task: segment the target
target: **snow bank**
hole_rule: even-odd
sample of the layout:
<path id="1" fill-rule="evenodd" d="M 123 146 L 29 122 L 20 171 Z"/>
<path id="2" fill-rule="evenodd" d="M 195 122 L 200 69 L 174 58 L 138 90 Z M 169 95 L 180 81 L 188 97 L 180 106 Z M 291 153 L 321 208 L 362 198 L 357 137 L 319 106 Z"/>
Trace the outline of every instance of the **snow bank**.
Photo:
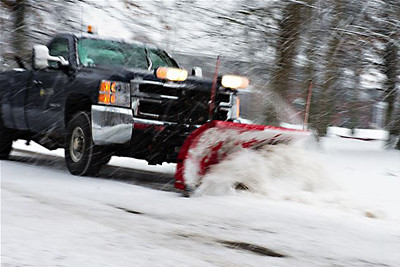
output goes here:
<path id="1" fill-rule="evenodd" d="M 351 133 L 351 129 L 338 127 L 329 127 L 328 130 L 328 136 L 342 136 L 360 138 L 367 138 L 379 140 L 387 140 L 389 135 L 387 131 L 376 129 L 355 129 L 354 134 Z"/>

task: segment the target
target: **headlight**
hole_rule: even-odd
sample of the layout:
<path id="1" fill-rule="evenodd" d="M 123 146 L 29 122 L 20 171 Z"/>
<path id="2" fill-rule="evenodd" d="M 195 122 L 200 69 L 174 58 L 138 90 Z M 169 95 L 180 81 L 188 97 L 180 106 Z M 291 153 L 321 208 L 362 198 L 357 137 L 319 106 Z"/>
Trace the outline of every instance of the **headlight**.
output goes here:
<path id="1" fill-rule="evenodd" d="M 162 79 L 166 79 L 172 81 L 184 81 L 187 79 L 188 73 L 186 70 L 176 68 L 160 67 L 156 70 L 156 74 L 157 78 Z"/>
<path id="2" fill-rule="evenodd" d="M 98 102 L 102 104 L 119 106 L 126 107 L 130 107 L 130 102 L 131 92 L 129 83 L 113 81 L 102 80 L 100 85 L 99 92 Z"/>
<path id="3" fill-rule="evenodd" d="M 248 78 L 239 76 L 231 75 L 224 75 L 221 82 L 223 87 L 234 89 L 242 89 L 246 88 L 249 84 L 249 82 Z"/>

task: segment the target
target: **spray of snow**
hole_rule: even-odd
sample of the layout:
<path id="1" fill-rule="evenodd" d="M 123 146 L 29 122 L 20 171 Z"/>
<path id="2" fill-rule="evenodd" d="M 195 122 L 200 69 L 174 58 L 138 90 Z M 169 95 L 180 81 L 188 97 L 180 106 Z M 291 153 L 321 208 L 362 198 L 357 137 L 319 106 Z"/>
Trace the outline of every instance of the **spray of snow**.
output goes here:
<path id="1" fill-rule="evenodd" d="M 258 151 L 245 149 L 232 154 L 219 164 L 212 167 L 207 175 L 203 179 L 201 184 L 196 190 L 195 195 L 218 195 L 235 194 L 243 188 L 253 193 L 261 194 L 273 199 L 289 199 L 298 198 L 302 195 L 308 195 L 332 187 L 332 184 L 327 177 L 322 168 L 317 162 L 312 153 L 305 151 L 300 148 L 284 145 L 270 146 Z"/>
<path id="2" fill-rule="evenodd" d="M 195 196 L 216 196 L 237 195 L 268 199 L 276 201 L 286 201 L 302 203 L 320 208 L 322 212 L 329 210 L 331 212 L 348 212 L 358 214 L 364 217 L 394 220 L 400 220 L 400 213 L 398 209 L 398 188 L 398 180 L 390 179 L 398 174 L 393 167 L 399 155 L 395 153 L 390 157 L 385 154 L 391 154 L 378 148 L 379 144 L 335 138 L 322 147 L 305 150 L 301 147 L 295 147 L 287 145 L 270 146 L 258 151 L 244 149 L 231 154 L 220 163 L 211 167 L 194 193 Z M 384 155 L 387 162 L 376 162 L 377 153 Z M 365 147 L 365 152 L 358 153 L 351 145 L 357 143 L 358 150 Z M 376 172 L 377 168 L 388 169 L 390 173 Z M 338 158 L 337 152 L 343 151 L 347 152 Z"/>
<path id="3" fill-rule="evenodd" d="M 243 149 L 241 145 L 247 142 L 254 142 L 253 146 L 264 142 L 288 143 L 292 146 L 304 144 L 304 142 L 310 138 L 310 133 L 303 131 L 296 131 L 288 129 L 279 128 L 266 128 L 262 130 L 251 130 L 249 131 L 237 126 L 221 125 L 218 124 L 213 127 L 207 129 L 194 139 L 191 144 L 189 150 L 188 155 L 185 161 L 184 174 L 185 172 L 185 184 L 191 188 L 194 188 L 198 186 L 200 180 L 203 178 L 200 174 L 201 163 L 205 158 L 209 158 L 214 153 L 213 150 L 216 146 L 216 144 L 222 146 L 217 151 L 219 160 L 227 155 L 236 154 Z"/>

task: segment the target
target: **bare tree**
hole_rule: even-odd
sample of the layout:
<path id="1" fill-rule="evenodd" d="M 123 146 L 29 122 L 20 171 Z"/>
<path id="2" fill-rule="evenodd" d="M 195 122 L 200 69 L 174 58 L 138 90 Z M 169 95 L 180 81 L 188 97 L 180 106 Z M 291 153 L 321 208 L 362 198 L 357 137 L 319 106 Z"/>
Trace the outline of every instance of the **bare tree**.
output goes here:
<path id="1" fill-rule="evenodd" d="M 297 52 L 301 22 L 301 18 L 302 4 L 294 1 L 288 3 L 283 10 L 282 18 L 279 24 L 280 28 L 280 32 L 278 40 L 275 71 L 273 77 L 273 83 L 272 83 L 274 91 L 283 96 L 284 99 L 289 100 L 290 82 L 293 76 L 294 59 Z"/>
<path id="2" fill-rule="evenodd" d="M 1 0 L 1 4 L 6 7 L 12 12 L 13 24 L 11 43 L 12 49 L 13 47 L 14 57 L 24 58 L 28 58 L 30 54 L 30 49 L 28 48 L 27 25 L 26 20 L 27 4 L 26 0 Z"/>
<path id="3" fill-rule="evenodd" d="M 383 57 L 384 61 L 384 73 L 386 76 L 386 80 L 384 88 L 384 95 L 383 93 L 384 100 L 387 104 L 386 119 L 386 128 L 389 132 L 388 147 L 394 147 L 396 140 L 400 138 L 400 132 L 399 119 L 396 115 L 396 101 L 398 93 L 396 85 L 397 81 L 398 69 L 400 68 L 399 51 L 399 47 L 400 45 L 398 40 L 400 36 L 399 30 L 400 18 L 400 8 L 396 2 L 391 0 L 385 0 L 385 16 L 383 33 L 386 39 L 384 55 Z M 400 144 L 396 146 L 400 149 Z"/>

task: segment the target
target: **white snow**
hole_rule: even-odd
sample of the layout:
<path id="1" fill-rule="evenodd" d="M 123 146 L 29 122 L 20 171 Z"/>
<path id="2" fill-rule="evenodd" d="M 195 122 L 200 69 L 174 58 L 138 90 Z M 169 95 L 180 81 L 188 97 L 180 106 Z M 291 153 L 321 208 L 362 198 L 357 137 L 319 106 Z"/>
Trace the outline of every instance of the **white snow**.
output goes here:
<path id="1" fill-rule="evenodd" d="M 252 193 L 256 193 L 264 195 L 270 199 L 298 199 L 309 194 L 314 195 L 320 191 L 324 194 L 327 187 L 331 190 L 331 183 L 321 165 L 311 153 L 307 153 L 298 148 L 286 145 L 279 145 L 275 146 L 266 147 L 262 150 L 243 150 L 231 155 L 219 164 L 212 167 L 209 173 L 202 179 L 202 183 L 196 191 L 196 195 L 216 195 L 237 194 L 235 188 L 238 183 L 245 186 Z"/>
<path id="2" fill-rule="evenodd" d="M 195 196 L 187 199 L 170 189 L 175 165 L 169 164 L 158 167 L 149 167 L 142 161 L 114 157 L 98 178 L 77 177 L 69 174 L 63 162 L 62 150 L 48 152 L 33 144 L 27 148 L 21 140 L 17 142 L 10 161 L 1 161 L 1 266 L 7 267 L 16 266 L 83 266 L 87 267 L 110 266 L 313 266 L 386 266 L 395 267 L 400 265 L 400 152 L 383 150 L 383 141 L 364 141 L 332 137 L 324 139 L 320 149 L 313 151 L 288 151 L 284 148 L 277 148 L 276 154 L 260 155 L 244 154 L 230 160 L 223 170 L 213 173 L 231 182 L 229 175 L 243 179 L 243 174 L 260 186 L 258 193 L 222 191 L 216 196 Z M 287 256 L 282 258 L 259 255 L 253 252 L 225 246 L 222 241 L 243 242 L 264 247 Z M 230 166 L 236 160 L 244 164 L 242 168 Z M 266 156 L 272 162 L 262 166 Z"/>
<path id="3" fill-rule="evenodd" d="M 387 140 L 389 136 L 388 132 L 376 129 L 355 129 L 354 134 L 351 133 L 351 129 L 336 127 L 330 127 L 328 131 L 328 135 L 331 136 L 343 136 L 347 137 L 364 138 L 376 139 L 377 140 L 385 141 Z M 376 143 L 380 145 L 382 143 Z"/>
<path id="4" fill-rule="evenodd" d="M 238 169 L 243 164 L 243 160 L 239 159 L 243 153 L 248 153 L 245 151 L 239 152 L 243 150 L 242 146 L 237 144 L 244 144 L 249 141 L 253 142 L 253 147 L 267 142 L 286 143 L 290 143 L 294 145 L 305 142 L 310 136 L 310 132 L 300 131 L 294 131 L 287 129 L 266 128 L 262 130 L 250 131 L 232 126 L 223 126 L 216 125 L 215 127 L 209 128 L 193 139 L 190 145 L 189 151 L 186 157 L 184 168 L 184 175 L 185 183 L 191 188 L 197 187 L 201 178 L 199 175 L 202 161 L 212 161 L 213 154 L 217 153 L 219 159 L 223 158 L 225 154 L 232 154 L 235 158 L 229 157 L 217 173 L 218 178 L 216 179 L 217 183 L 227 179 L 223 178 L 231 175 L 233 168 Z M 267 162 L 264 157 L 259 164 L 258 168 L 254 168 L 255 171 L 262 167 L 263 162 Z M 215 152 L 214 148 L 218 146 L 223 143 L 222 147 Z M 267 153 L 270 148 L 266 148 Z M 253 177 L 254 175 L 249 175 Z"/>

